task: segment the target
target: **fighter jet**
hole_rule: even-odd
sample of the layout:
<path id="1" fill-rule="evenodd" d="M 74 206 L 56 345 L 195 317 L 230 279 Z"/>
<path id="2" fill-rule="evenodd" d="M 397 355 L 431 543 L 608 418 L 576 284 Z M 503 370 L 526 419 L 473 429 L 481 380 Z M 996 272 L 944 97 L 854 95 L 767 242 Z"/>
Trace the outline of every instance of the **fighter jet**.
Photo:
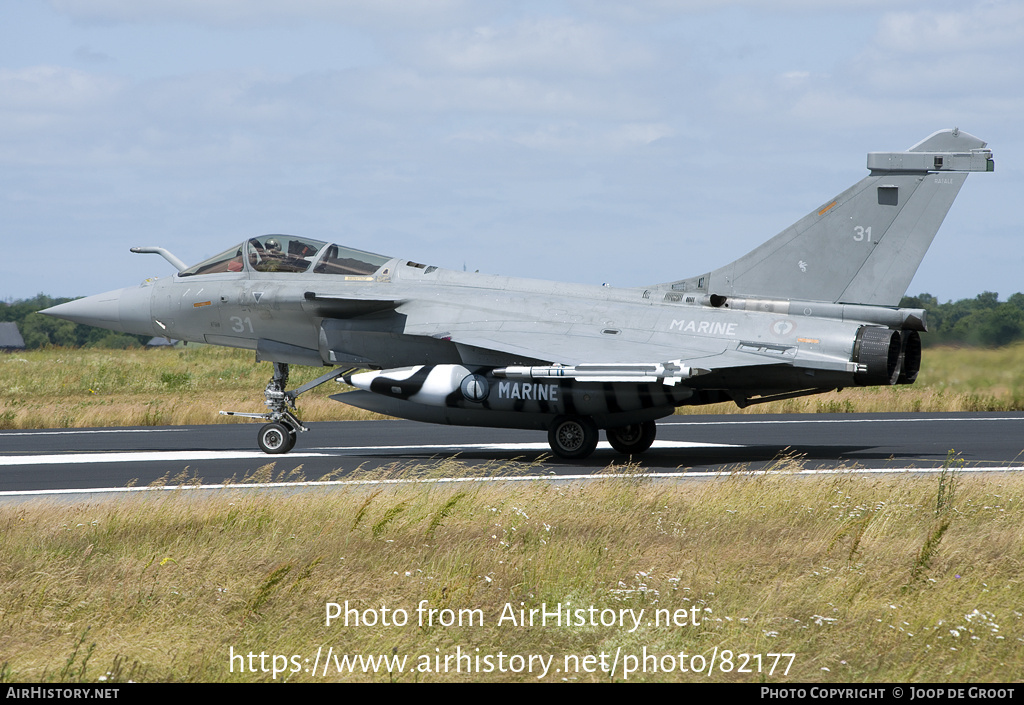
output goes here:
<path id="1" fill-rule="evenodd" d="M 452 270 L 301 237 L 274 235 L 253 237 L 191 267 L 159 246 L 132 249 L 163 255 L 178 271 L 175 275 L 51 307 L 45 314 L 118 331 L 255 350 L 256 361 L 272 361 L 275 373 L 265 390 L 266 412 L 234 414 L 265 420 L 256 439 L 266 453 L 287 453 L 305 427 L 297 415 L 296 397 L 322 383 L 341 379 L 356 389 L 331 397 L 356 407 L 422 422 L 545 430 L 555 456 L 582 459 L 594 452 L 602 428 L 613 449 L 632 456 L 649 449 L 656 437 L 656 420 L 672 414 L 677 407 L 731 401 L 740 407 L 856 386 L 913 384 L 921 367 L 921 332 L 926 331 L 926 311 L 897 306 L 968 173 L 994 171 L 993 157 L 982 140 L 954 129 L 939 131 L 903 152 L 868 153 L 866 176 L 742 258 L 709 272 L 663 284 L 630 288 L 550 282 Z M 291 364 L 332 368 L 316 380 L 291 391 L 286 388 Z"/>

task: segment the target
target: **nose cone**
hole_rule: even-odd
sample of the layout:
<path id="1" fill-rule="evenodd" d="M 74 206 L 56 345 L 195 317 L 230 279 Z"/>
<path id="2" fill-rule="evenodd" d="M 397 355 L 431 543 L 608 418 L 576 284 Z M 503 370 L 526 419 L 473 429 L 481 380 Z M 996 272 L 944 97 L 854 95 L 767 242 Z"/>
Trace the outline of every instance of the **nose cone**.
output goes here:
<path id="1" fill-rule="evenodd" d="M 146 335 L 156 335 L 151 314 L 152 286 L 138 286 L 108 292 L 68 302 L 40 311 L 41 313 L 77 323 L 99 327 L 126 333 Z"/>

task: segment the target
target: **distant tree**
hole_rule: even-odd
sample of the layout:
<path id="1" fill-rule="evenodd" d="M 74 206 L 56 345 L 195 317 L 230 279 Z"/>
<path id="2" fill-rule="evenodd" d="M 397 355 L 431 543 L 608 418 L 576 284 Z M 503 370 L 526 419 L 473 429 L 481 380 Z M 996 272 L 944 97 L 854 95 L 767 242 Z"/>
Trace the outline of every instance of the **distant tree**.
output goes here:
<path id="1" fill-rule="evenodd" d="M 986 311 L 978 317 L 976 334 L 978 343 L 991 347 L 1003 346 L 1020 339 L 1024 333 L 1024 312 L 1008 303 L 1002 303 L 992 310 Z"/>
<path id="2" fill-rule="evenodd" d="M 50 346 L 75 347 L 79 346 L 79 326 L 71 322 L 36 314 L 29 315 L 19 324 L 28 349 L 35 349 Z"/>
<path id="3" fill-rule="evenodd" d="M 923 339 L 924 345 L 947 344 L 961 344 L 987 346 L 1000 346 L 1024 339 L 1024 293 L 1015 293 L 1005 302 L 999 302 L 997 293 L 985 291 L 972 299 L 962 299 L 941 304 L 928 293 L 904 298 L 900 306 L 926 309 L 929 332 Z"/>
<path id="4" fill-rule="evenodd" d="M 999 305 L 998 294 L 994 292 L 989 292 L 987 291 L 980 294 L 976 297 L 976 307 L 983 309 L 994 309 Z"/>
<path id="5" fill-rule="evenodd" d="M 42 293 L 30 299 L 0 302 L 0 321 L 13 321 L 17 324 L 28 349 L 36 349 L 49 346 L 78 347 L 89 345 L 100 347 L 124 347 L 130 344 L 143 345 L 148 340 L 147 336 L 127 336 L 109 331 L 105 329 L 77 324 L 71 322 L 37 314 L 40 310 L 73 300 L 69 298 L 55 298 Z"/>

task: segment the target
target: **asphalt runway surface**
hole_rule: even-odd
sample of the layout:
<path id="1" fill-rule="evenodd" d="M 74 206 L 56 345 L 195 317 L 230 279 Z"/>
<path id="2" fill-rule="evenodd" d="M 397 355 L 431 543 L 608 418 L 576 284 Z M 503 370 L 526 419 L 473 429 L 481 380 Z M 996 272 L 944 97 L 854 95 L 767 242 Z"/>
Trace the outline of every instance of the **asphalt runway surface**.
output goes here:
<path id="1" fill-rule="evenodd" d="M 529 474 L 556 477 L 593 475 L 628 460 L 602 441 L 590 459 L 568 462 L 552 458 L 544 432 L 446 426 L 403 421 L 317 422 L 299 437 L 295 449 L 287 455 L 265 455 L 256 448 L 257 424 L 222 424 L 202 426 L 105 429 L 55 429 L 0 432 L 0 497 L 151 485 L 177 477 L 201 478 L 202 484 L 216 485 L 233 478 L 237 482 L 272 462 L 275 476 L 298 467 L 308 481 L 333 473 L 333 479 L 343 480 L 357 470 L 435 466 L 454 458 L 468 466 L 526 464 Z M 658 439 L 650 450 L 635 459 L 645 471 L 684 475 L 764 469 L 782 457 L 798 457 L 806 470 L 831 471 L 850 468 L 894 472 L 941 467 L 951 450 L 972 470 L 1014 471 L 1024 467 L 1024 413 L 946 413 L 940 414 L 673 416 L 658 422 Z"/>

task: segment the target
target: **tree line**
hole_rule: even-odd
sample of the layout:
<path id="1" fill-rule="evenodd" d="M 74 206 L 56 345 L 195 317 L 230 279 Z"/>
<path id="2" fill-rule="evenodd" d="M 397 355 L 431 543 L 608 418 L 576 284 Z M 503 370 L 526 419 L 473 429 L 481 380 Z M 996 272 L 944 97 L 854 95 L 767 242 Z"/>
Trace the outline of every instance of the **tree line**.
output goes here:
<path id="1" fill-rule="evenodd" d="M 36 315 L 37 311 L 73 300 L 72 298 L 54 298 L 41 293 L 30 299 L 0 302 L 0 322 L 15 322 L 18 326 L 27 349 L 37 349 L 51 346 L 68 347 L 96 347 L 120 349 L 144 346 L 152 336 L 127 335 L 91 326 L 82 325 L 48 316 Z"/>
<path id="2" fill-rule="evenodd" d="M 922 336 L 922 341 L 925 346 L 946 345 L 963 345 L 989 347 L 999 347 L 1024 339 L 1024 293 L 1015 293 L 1001 303 L 996 292 L 984 292 L 975 298 L 939 303 L 935 296 L 925 293 L 911 297 L 903 297 L 901 307 L 926 309 L 928 333 Z"/>
<path id="3" fill-rule="evenodd" d="M 941 303 L 933 295 L 925 293 L 903 298 L 900 305 L 907 308 L 924 308 L 927 312 L 928 334 L 921 337 L 925 346 L 948 344 L 993 347 L 1002 346 L 1024 339 L 1024 294 L 1017 292 L 1001 303 L 996 292 L 984 292 L 975 298 Z M 17 323 L 28 350 L 50 346 L 123 348 L 143 345 L 149 340 L 147 336 L 128 335 L 40 315 L 33 315 L 36 311 L 72 300 L 40 294 L 33 298 L 0 303 L 0 321 L 12 321 Z"/>

